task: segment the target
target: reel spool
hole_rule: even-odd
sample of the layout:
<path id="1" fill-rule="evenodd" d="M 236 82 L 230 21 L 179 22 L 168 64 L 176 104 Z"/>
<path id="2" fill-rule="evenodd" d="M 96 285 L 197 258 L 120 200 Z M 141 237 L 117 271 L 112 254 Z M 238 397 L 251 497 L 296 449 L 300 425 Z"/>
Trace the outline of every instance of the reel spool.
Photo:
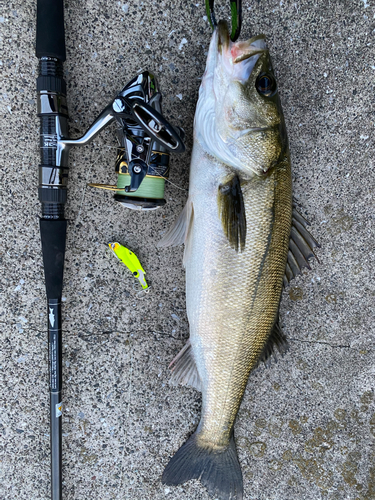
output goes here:
<path id="1" fill-rule="evenodd" d="M 143 72 L 128 83 L 116 97 L 112 104 L 112 111 L 118 125 L 118 138 L 121 145 L 118 149 L 115 170 L 118 175 L 117 185 L 113 186 L 98 184 L 88 184 L 93 187 L 115 191 L 114 199 L 127 208 L 138 210 L 154 210 L 166 203 L 164 196 L 165 181 L 169 176 L 169 158 L 171 152 L 183 152 L 185 148 L 183 142 L 184 133 L 182 129 L 173 127 L 162 115 L 161 104 L 161 95 L 158 89 L 155 76 L 147 72 Z"/>
<path id="2" fill-rule="evenodd" d="M 123 150 L 119 149 L 114 171 L 118 174 L 117 189 L 114 199 L 128 208 L 146 210 L 152 210 L 164 205 L 166 203 L 164 196 L 165 181 L 169 176 L 169 152 L 163 153 L 153 149 L 148 167 L 147 172 L 139 186 L 135 192 L 124 191 L 131 185 L 131 175 L 129 171 L 129 165 L 126 155 Z M 140 167 L 135 167 L 136 172 L 140 172 Z"/>

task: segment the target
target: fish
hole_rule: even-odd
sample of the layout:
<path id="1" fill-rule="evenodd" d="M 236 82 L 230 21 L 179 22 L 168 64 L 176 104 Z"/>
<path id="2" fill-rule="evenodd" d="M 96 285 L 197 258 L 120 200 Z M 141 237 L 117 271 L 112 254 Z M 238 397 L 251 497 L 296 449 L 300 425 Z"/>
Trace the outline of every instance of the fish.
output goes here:
<path id="1" fill-rule="evenodd" d="M 190 169 L 189 192 L 185 207 L 174 225 L 159 243 L 160 247 L 185 243 L 184 262 L 186 273 L 186 304 L 190 333 L 189 340 L 172 362 L 172 382 L 191 386 L 202 392 L 202 412 L 197 429 L 170 460 L 162 474 L 162 484 L 177 485 L 192 479 L 199 479 L 211 495 L 222 500 L 241 500 L 243 496 L 243 481 L 234 438 L 234 423 L 252 370 L 277 351 L 284 353 L 288 345 L 279 321 L 279 307 L 283 287 L 306 266 L 318 244 L 307 230 L 307 222 L 293 205 L 290 155 L 284 117 L 274 71 L 264 35 L 256 36 L 247 41 L 231 42 L 226 22 L 220 21 L 214 31 L 209 48 L 206 67 L 201 83 L 194 121 L 194 141 Z"/>

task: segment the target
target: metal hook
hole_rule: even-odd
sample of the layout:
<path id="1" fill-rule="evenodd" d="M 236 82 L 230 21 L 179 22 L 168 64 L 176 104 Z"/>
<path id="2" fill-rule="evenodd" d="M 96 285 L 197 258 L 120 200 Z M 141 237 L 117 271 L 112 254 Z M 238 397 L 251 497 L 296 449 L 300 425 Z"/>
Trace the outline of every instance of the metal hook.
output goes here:
<path id="1" fill-rule="evenodd" d="M 232 24 L 232 29 L 230 37 L 233 43 L 237 40 L 240 34 L 242 21 L 242 0 L 230 0 L 230 4 Z M 213 30 L 217 26 L 217 22 L 214 13 L 214 0 L 205 0 L 206 12 L 212 28 Z"/>

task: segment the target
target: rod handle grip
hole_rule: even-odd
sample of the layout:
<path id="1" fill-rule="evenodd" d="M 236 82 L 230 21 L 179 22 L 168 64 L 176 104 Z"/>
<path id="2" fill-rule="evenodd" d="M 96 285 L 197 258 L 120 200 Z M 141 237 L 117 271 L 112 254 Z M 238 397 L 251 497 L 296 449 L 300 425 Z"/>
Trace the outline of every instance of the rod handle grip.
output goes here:
<path id="1" fill-rule="evenodd" d="M 56 220 L 40 219 L 40 229 L 42 248 L 44 268 L 47 298 L 50 299 L 60 298 L 62 294 L 65 249 L 67 225 L 67 221 L 64 219 Z"/>
<path id="2" fill-rule="evenodd" d="M 65 41 L 64 20 L 64 13 L 63 0 L 37 0 L 37 20 L 36 43 L 36 55 L 38 58 L 47 57 L 52 57 L 57 58 L 62 61 L 65 61 L 66 57 Z"/>

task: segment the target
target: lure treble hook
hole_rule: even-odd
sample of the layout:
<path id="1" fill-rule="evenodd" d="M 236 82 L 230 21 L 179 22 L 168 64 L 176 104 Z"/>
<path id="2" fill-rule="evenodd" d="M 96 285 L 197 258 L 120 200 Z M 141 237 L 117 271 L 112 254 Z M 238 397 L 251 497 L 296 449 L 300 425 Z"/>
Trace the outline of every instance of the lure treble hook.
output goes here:
<path id="1" fill-rule="evenodd" d="M 242 0 L 230 0 L 230 4 L 232 24 L 232 29 L 230 37 L 233 43 L 237 40 L 240 34 L 242 21 Z M 211 25 L 212 29 L 216 29 L 217 23 L 214 12 L 214 0 L 205 0 L 206 9 L 207 15 Z"/>

